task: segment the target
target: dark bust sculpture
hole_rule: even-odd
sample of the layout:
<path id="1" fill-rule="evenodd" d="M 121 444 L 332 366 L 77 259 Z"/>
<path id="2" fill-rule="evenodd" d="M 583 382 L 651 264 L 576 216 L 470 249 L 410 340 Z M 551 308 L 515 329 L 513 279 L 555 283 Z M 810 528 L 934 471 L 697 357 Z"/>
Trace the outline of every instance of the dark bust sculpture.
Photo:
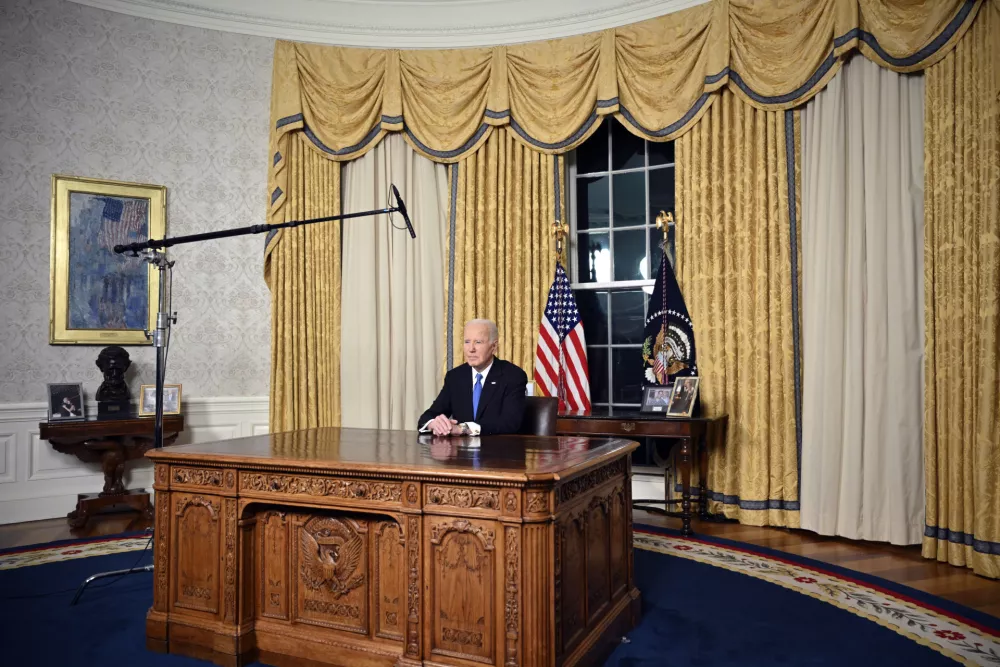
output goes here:
<path id="1" fill-rule="evenodd" d="M 98 389 L 96 395 L 99 417 L 110 417 L 114 416 L 127 417 L 129 412 L 129 392 L 125 379 L 125 374 L 131 363 L 128 352 L 120 346 L 108 346 L 100 352 L 95 363 L 104 375 L 104 380 Z"/>

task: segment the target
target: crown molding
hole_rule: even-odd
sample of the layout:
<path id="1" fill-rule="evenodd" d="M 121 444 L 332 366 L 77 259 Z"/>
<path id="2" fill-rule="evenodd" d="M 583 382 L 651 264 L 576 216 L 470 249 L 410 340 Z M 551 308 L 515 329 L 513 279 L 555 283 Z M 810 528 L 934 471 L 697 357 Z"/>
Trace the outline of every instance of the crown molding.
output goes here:
<path id="1" fill-rule="evenodd" d="M 508 44 L 578 35 L 637 22 L 705 3 L 709 0 L 505 0 L 498 11 L 496 0 L 283 0 L 279 4 L 269 0 L 69 0 L 78 4 L 149 19 L 230 32 L 307 42 L 377 48 L 448 48 Z"/>

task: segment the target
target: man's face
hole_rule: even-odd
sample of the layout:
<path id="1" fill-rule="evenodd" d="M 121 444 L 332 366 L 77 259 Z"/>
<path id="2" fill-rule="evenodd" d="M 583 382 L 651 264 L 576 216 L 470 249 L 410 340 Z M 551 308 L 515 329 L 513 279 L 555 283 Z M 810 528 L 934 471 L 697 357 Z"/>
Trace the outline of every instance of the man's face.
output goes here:
<path id="1" fill-rule="evenodd" d="M 464 353 L 466 361 L 471 366 L 481 369 L 490 363 L 496 351 L 497 341 L 490 342 L 489 327 L 485 325 L 467 325 L 464 332 Z"/>

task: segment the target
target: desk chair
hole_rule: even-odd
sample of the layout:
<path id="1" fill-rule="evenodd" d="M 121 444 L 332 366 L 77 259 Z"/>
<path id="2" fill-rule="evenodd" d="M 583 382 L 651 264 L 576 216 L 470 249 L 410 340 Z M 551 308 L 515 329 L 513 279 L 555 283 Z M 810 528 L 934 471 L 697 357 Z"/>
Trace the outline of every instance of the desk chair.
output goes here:
<path id="1" fill-rule="evenodd" d="M 525 409 L 521 427 L 519 433 L 527 435 L 552 436 L 556 435 L 556 422 L 558 410 L 558 397 L 525 396 Z"/>

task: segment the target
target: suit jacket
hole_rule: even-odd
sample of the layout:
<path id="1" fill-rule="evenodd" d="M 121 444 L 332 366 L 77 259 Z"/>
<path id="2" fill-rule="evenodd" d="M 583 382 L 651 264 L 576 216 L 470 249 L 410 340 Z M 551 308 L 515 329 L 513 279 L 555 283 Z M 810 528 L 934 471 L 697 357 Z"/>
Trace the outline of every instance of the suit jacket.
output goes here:
<path id="1" fill-rule="evenodd" d="M 429 409 L 419 417 L 417 428 L 421 428 L 426 422 L 441 414 L 448 416 L 460 423 L 474 422 L 480 425 L 482 435 L 517 433 L 521 427 L 525 406 L 525 393 L 527 378 L 525 372 L 513 363 L 494 357 L 493 364 L 485 380 L 476 415 L 472 409 L 473 373 L 470 365 L 465 363 L 449 371 L 446 375 L 443 387 Z"/>

